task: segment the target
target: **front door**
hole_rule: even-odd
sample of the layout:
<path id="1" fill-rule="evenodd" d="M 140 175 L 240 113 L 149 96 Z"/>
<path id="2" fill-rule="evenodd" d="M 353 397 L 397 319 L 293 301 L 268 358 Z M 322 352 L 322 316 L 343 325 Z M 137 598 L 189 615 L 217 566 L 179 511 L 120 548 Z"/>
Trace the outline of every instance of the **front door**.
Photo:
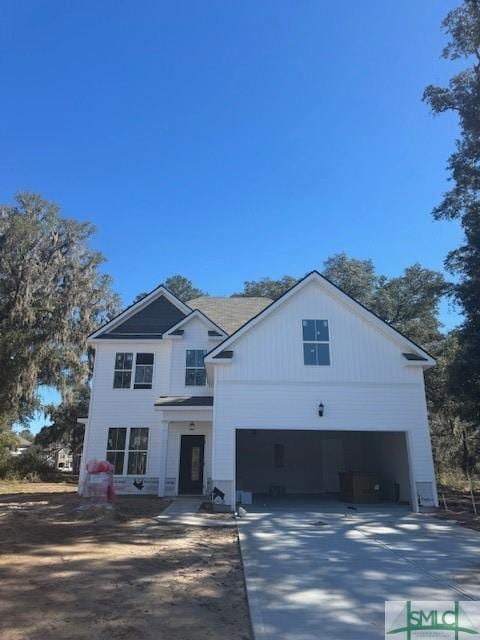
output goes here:
<path id="1" fill-rule="evenodd" d="M 202 494 L 203 490 L 204 443 L 204 435 L 182 435 L 181 439 L 179 478 L 179 494 Z"/>

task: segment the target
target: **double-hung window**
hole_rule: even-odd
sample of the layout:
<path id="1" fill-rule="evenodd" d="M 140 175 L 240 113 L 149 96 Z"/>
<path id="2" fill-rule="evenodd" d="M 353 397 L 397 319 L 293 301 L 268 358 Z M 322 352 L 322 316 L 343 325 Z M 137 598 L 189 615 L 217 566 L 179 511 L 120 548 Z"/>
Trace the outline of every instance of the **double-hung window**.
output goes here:
<path id="1" fill-rule="evenodd" d="M 110 428 L 108 432 L 106 460 L 114 466 L 114 474 L 119 475 L 123 474 L 125 452 L 126 436 L 127 428 Z"/>
<path id="2" fill-rule="evenodd" d="M 129 475 L 145 475 L 147 462 L 149 428 L 109 428 L 108 433 L 106 458 L 113 466 L 115 475 L 124 475 L 126 446 L 128 440 L 128 450 L 127 469 L 126 473 Z"/>
<path id="3" fill-rule="evenodd" d="M 302 320 L 303 336 L 303 344 L 304 364 L 309 365 L 326 366 L 330 365 L 330 348 L 328 320 Z"/>
<path id="4" fill-rule="evenodd" d="M 127 474 L 131 475 L 145 475 L 146 471 L 148 444 L 148 428 L 131 428 L 130 431 L 128 462 Z"/>
<path id="5" fill-rule="evenodd" d="M 114 379 L 113 388 L 130 388 L 132 371 L 133 357 L 133 353 L 125 353 L 116 353 L 115 362 Z"/>
<path id="6" fill-rule="evenodd" d="M 134 385 L 134 389 L 151 389 L 152 387 L 154 353 L 136 353 L 136 361 Z"/>
<path id="7" fill-rule="evenodd" d="M 206 383 L 206 372 L 204 362 L 204 357 L 208 351 L 205 350 L 186 350 L 186 363 L 185 386 L 204 386 Z"/>
<path id="8" fill-rule="evenodd" d="M 154 353 L 137 353 L 135 360 L 135 368 L 133 386 L 134 389 L 152 389 Z M 130 389 L 132 385 L 133 353 L 118 352 L 115 357 L 115 361 L 114 380 L 113 387 L 117 389 Z"/>

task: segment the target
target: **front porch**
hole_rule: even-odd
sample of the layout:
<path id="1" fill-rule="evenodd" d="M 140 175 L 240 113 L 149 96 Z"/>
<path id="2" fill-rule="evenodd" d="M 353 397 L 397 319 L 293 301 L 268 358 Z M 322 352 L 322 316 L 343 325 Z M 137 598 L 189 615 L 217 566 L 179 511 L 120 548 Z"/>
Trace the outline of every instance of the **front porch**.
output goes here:
<path id="1" fill-rule="evenodd" d="M 162 497 L 179 496 L 196 496 L 207 495 L 212 487 L 212 406 L 156 406 L 156 410 L 161 411 L 161 440 L 160 445 L 161 455 L 158 488 L 158 495 Z"/>
<path id="2" fill-rule="evenodd" d="M 159 485 L 159 496 L 194 495 L 206 495 L 211 488 L 212 466 L 212 422 L 190 420 L 192 421 L 172 421 L 168 423 L 164 467 L 164 478 L 160 474 Z"/>

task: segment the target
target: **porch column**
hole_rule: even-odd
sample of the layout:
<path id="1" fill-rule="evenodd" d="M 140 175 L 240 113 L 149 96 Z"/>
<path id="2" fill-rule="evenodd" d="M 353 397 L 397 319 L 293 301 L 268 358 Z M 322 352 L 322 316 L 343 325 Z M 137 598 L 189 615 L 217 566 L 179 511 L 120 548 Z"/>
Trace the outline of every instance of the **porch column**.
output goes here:
<path id="1" fill-rule="evenodd" d="M 165 496 L 165 482 L 166 476 L 167 454 L 168 439 L 169 421 L 167 420 L 162 420 L 160 423 L 160 441 L 159 464 L 159 477 L 158 494 L 161 498 Z"/>

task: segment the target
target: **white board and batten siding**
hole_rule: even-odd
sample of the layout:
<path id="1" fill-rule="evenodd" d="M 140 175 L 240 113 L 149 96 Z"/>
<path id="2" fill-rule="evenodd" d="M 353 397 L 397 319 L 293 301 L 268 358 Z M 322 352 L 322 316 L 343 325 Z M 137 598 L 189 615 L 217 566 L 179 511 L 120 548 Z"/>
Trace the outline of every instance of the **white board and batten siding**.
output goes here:
<path id="1" fill-rule="evenodd" d="M 180 339 L 147 341 L 139 340 L 111 340 L 95 344 L 96 351 L 88 425 L 84 445 L 82 472 L 85 462 L 94 458 L 105 459 L 108 431 L 112 427 L 149 427 L 149 438 L 147 460 L 147 470 L 140 492 L 133 484 L 136 476 L 115 477 L 115 484 L 120 493 L 164 493 L 165 474 L 171 473 L 165 467 L 166 450 L 172 438 L 172 448 L 176 443 L 176 430 L 167 436 L 161 431 L 166 429 L 163 412 L 155 409 L 154 403 L 160 396 L 212 395 L 213 391 L 211 386 L 185 386 L 186 349 L 197 349 L 210 350 L 214 344 L 209 340 L 207 324 L 196 318 L 184 325 L 184 335 Z M 134 352 L 132 375 L 133 380 L 135 365 L 135 353 L 154 353 L 154 365 L 152 389 L 129 389 L 113 389 L 115 358 L 116 352 Z M 205 470 L 210 463 L 210 449 L 206 449 Z M 175 414 L 171 412 L 170 418 L 175 420 Z"/>
<path id="2" fill-rule="evenodd" d="M 215 366 L 214 444 L 213 459 L 213 481 L 233 497 L 235 478 L 235 430 L 243 428 L 258 429 L 306 429 L 327 430 L 406 431 L 410 459 L 412 484 L 420 482 L 432 483 L 435 495 L 435 484 L 422 367 L 409 365 L 401 353 L 407 350 L 400 336 L 397 340 L 379 330 L 378 325 L 358 314 L 338 296 L 332 294 L 312 280 L 281 304 L 266 318 L 241 335 L 228 346 L 234 353 L 232 362 Z M 329 320 L 331 366 L 305 366 L 303 359 L 302 322 L 306 319 Z M 318 406 L 322 402 L 325 408 L 323 417 L 318 416 Z"/>

